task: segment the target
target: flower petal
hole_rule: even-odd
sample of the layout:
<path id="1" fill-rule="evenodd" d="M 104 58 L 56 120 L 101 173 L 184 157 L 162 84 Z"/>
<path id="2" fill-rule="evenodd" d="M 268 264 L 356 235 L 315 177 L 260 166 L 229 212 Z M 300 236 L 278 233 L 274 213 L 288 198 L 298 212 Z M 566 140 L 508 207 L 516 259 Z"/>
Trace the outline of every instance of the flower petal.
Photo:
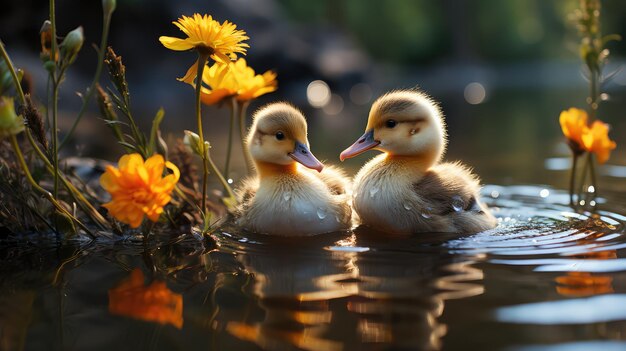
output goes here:
<path id="1" fill-rule="evenodd" d="M 178 38 L 165 36 L 160 36 L 159 40 L 166 48 L 177 51 L 184 51 L 192 49 L 195 46 L 187 40 Z"/>

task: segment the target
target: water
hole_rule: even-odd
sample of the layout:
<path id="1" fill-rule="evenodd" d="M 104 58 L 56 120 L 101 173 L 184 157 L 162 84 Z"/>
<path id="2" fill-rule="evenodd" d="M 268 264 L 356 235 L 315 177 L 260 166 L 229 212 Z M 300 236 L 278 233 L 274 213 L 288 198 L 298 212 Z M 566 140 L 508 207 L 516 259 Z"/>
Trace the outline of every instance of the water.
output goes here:
<path id="1" fill-rule="evenodd" d="M 229 227 L 216 234 L 217 244 L 189 234 L 174 239 L 163 233 L 146 247 L 137 239 L 68 242 L 58 246 L 54 240 L 33 238 L 5 239 L 0 248 L 0 348 L 35 350 L 108 350 L 112 349 L 193 350 L 357 350 L 361 349 L 490 350 L 530 351 L 541 350 L 626 350 L 626 249 L 624 209 L 619 207 L 623 200 L 610 197 L 597 199 L 601 209 L 597 214 L 573 212 L 567 205 L 567 195 L 552 189 L 526 186 L 508 187 L 487 186 L 483 197 L 499 220 L 497 229 L 472 235 L 424 234 L 409 236 L 382 235 L 359 227 L 353 232 L 292 240 L 240 233 Z"/>

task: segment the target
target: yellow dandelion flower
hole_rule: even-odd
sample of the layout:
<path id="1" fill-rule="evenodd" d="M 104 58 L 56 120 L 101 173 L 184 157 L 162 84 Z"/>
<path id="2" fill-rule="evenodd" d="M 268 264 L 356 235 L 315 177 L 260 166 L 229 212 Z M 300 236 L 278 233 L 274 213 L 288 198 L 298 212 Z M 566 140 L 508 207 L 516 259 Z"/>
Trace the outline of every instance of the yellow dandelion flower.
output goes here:
<path id="1" fill-rule="evenodd" d="M 183 51 L 194 49 L 207 53 L 216 61 L 227 63 L 236 58 L 237 53 L 245 54 L 249 45 L 242 41 L 249 39 L 244 30 L 236 30 L 237 26 L 231 22 L 225 21 L 221 24 L 209 15 L 202 15 L 195 13 L 193 17 L 183 16 L 173 23 L 188 37 L 183 39 L 174 37 L 162 36 L 158 39 L 166 48 L 177 51 Z M 197 74 L 197 60 L 196 63 L 190 67 L 185 76 L 179 79 L 179 80 L 189 83 L 193 82 Z"/>
<path id="2" fill-rule="evenodd" d="M 562 111 L 560 115 L 559 120 L 563 134 L 568 140 L 569 145 L 575 153 L 579 154 L 584 151 L 584 147 L 582 139 L 582 135 L 588 130 L 587 122 L 588 118 L 587 112 L 583 110 L 575 108 L 571 108 L 568 110 Z"/>
<path id="3" fill-rule="evenodd" d="M 109 290 L 109 311 L 111 314 L 124 316 L 140 320 L 162 324 L 170 324 L 179 329 L 183 327 L 183 302 L 182 295 L 171 291 L 166 285 L 165 282 L 155 281 L 146 286 L 144 282 L 145 278 L 143 272 L 137 267 L 127 279 L 123 281 L 117 286 Z"/>
<path id="4" fill-rule="evenodd" d="M 263 74 L 256 74 L 254 70 L 248 66 L 245 59 L 239 58 L 236 62 L 232 62 L 227 65 L 217 63 L 204 70 L 203 77 L 203 82 L 207 87 L 202 86 L 201 97 L 204 104 L 211 105 L 221 103 L 224 99 L 235 96 L 237 100 L 243 102 L 251 100 L 267 93 L 275 91 L 277 87 L 276 75 L 273 71 L 268 71 Z"/>
<path id="5" fill-rule="evenodd" d="M 609 125 L 600 121 L 594 121 L 591 127 L 582 135 L 582 139 L 585 150 L 596 154 L 599 163 L 603 164 L 609 159 L 611 150 L 616 149 L 616 142 L 611 140 L 608 135 L 609 129 Z"/>
<path id="6" fill-rule="evenodd" d="M 105 173 L 101 176 L 100 181 L 102 187 L 111 194 L 112 200 L 103 206 L 108 209 L 111 215 L 120 221 L 136 228 L 140 226 L 145 214 L 151 221 L 156 222 L 163 211 L 163 207 L 168 204 L 171 199 L 170 195 L 180 177 L 180 173 L 177 167 L 173 164 L 164 160 L 163 156 L 157 154 L 149 158 L 144 162 L 142 156 L 136 153 L 122 156 L 119 161 L 118 168 L 107 166 Z M 170 169 L 173 173 L 163 177 L 164 168 Z"/>

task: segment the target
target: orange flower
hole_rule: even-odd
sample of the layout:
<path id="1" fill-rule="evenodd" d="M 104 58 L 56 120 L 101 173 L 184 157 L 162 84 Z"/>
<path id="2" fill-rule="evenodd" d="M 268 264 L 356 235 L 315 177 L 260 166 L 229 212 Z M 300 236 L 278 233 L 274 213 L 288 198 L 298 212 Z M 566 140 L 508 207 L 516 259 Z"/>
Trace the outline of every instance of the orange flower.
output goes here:
<path id="1" fill-rule="evenodd" d="M 113 314 L 161 324 L 170 324 L 181 330 L 183 323 L 183 302 L 182 295 L 173 292 L 167 288 L 165 282 L 155 281 L 145 287 L 144 282 L 144 274 L 138 267 L 132 271 L 130 276 L 119 284 L 118 286 L 109 290 L 109 312 Z"/>
<path id="2" fill-rule="evenodd" d="M 245 102 L 251 100 L 267 93 L 275 91 L 277 87 L 276 75 L 273 71 L 268 71 L 261 75 L 256 73 L 252 68 L 248 66 L 245 59 L 239 58 L 236 62 L 227 64 L 216 63 L 204 70 L 202 82 L 209 87 L 203 87 L 201 91 L 201 98 L 203 102 L 208 105 L 214 105 L 222 102 L 227 98 L 235 96 L 238 101 Z"/>
<path id="3" fill-rule="evenodd" d="M 579 154 L 584 151 L 584 145 L 582 139 L 582 135 L 588 130 L 587 121 L 588 119 L 587 112 L 583 110 L 575 108 L 570 108 L 569 110 L 561 112 L 559 120 L 563 133 L 569 142 L 569 145 L 575 153 Z"/>
<path id="4" fill-rule="evenodd" d="M 209 15 L 202 15 L 195 13 L 193 17 L 183 16 L 173 23 L 183 32 L 188 36 L 184 39 L 174 37 L 162 36 L 158 39 L 166 48 L 177 51 L 184 51 L 192 49 L 204 50 L 216 61 L 227 63 L 236 58 L 237 53 L 245 54 L 249 45 L 242 41 L 249 39 L 244 30 L 236 30 L 237 26 L 227 21 L 221 24 Z M 180 78 L 179 80 L 192 84 L 197 74 L 197 61 L 188 70 L 184 77 Z"/>
<path id="5" fill-rule="evenodd" d="M 596 154 L 599 163 L 603 164 L 609 159 L 611 150 L 616 149 L 616 143 L 609 139 L 608 133 L 609 131 L 609 125 L 600 121 L 594 121 L 591 127 L 582 135 L 582 139 L 585 150 Z"/>
<path id="6" fill-rule="evenodd" d="M 107 166 L 105 173 L 101 176 L 100 181 L 102 187 L 111 194 L 112 200 L 103 206 L 109 210 L 110 214 L 120 221 L 136 229 L 141 224 L 145 214 L 151 221 L 156 222 L 163 211 L 163 207 L 171 200 L 171 193 L 180 177 L 180 173 L 177 167 L 169 162 L 165 162 L 163 157 L 157 154 L 147 159 L 144 164 L 143 158 L 136 153 L 122 156 L 119 161 L 119 169 L 112 166 Z M 174 173 L 163 177 L 163 171 L 166 167 Z"/>

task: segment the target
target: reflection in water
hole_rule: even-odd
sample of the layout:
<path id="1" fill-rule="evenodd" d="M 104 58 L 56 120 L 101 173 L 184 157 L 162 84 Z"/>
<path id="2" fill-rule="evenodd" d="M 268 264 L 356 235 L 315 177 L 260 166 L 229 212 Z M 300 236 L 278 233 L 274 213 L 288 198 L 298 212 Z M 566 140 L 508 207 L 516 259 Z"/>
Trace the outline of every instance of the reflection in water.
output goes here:
<path id="1" fill-rule="evenodd" d="M 32 311 L 35 298 L 35 291 L 22 291 L 6 292 L 0 295 L 0 350 L 23 350 L 26 342 L 27 331 L 32 318 Z"/>
<path id="2" fill-rule="evenodd" d="M 626 320 L 626 294 L 612 294 L 610 295 L 601 295 L 593 297 L 555 301 L 532 303 L 500 308 L 495 312 L 496 319 L 500 321 L 512 323 L 527 323 L 547 325 L 554 324 L 582 324 Z"/>
<path id="3" fill-rule="evenodd" d="M 384 345 L 388 347 L 434 350 L 440 349 L 448 327 L 438 321 L 444 311 L 445 300 L 481 295 L 485 289 L 479 282 L 483 277 L 482 271 L 472 266 L 473 261 L 467 256 L 438 254 L 434 255 L 418 240 L 413 249 L 426 248 L 422 254 L 411 251 L 387 253 L 392 259 L 381 259 L 381 251 L 394 246 L 402 241 L 406 244 L 411 242 L 409 238 L 399 238 L 382 241 L 379 235 L 359 229 L 359 241 L 354 234 L 328 243 L 326 251 L 318 252 L 320 243 L 284 240 L 276 241 L 271 238 L 253 240 L 256 244 L 243 248 L 238 242 L 234 248 L 238 260 L 254 278 L 252 290 L 259 299 L 258 305 L 264 312 L 261 320 L 227 321 L 225 329 L 234 336 L 254 343 L 264 349 L 281 350 L 295 348 L 307 350 L 349 350 L 351 345 Z M 224 248 L 234 243 L 231 239 L 221 241 Z M 337 334 L 338 330 L 351 330 L 350 334 Z M 369 251 L 368 246 L 377 247 L 378 252 Z"/>
<path id="4" fill-rule="evenodd" d="M 167 288 L 165 282 L 159 281 L 154 281 L 146 286 L 144 282 L 145 278 L 141 269 L 137 268 L 131 272 L 130 276 L 115 287 L 109 290 L 109 312 L 113 314 L 161 324 L 170 324 L 179 329 L 183 327 L 183 302 L 182 295 L 173 292 Z"/>
<path id="5" fill-rule="evenodd" d="M 111 238 L 92 243 L 78 240 L 62 243 L 41 239 L 4 241 L 0 249 L 0 349 L 91 349 L 95 344 L 101 349 L 202 350 L 354 350 L 358 349 L 487 350 L 569 350 L 622 347 L 624 342 L 602 343 L 598 340 L 623 340 L 626 327 L 626 217 L 608 211 L 576 213 L 561 204 L 570 200 L 564 193 L 542 187 L 492 187 L 485 188 L 485 198 L 501 221 L 495 230 L 464 236 L 439 233 L 408 236 L 390 236 L 358 228 L 354 232 L 291 240 L 233 232 L 219 232 L 217 246 L 192 235 L 160 235 L 145 246 L 139 241 Z M 615 203 L 607 194 L 606 204 Z"/>
<path id="6" fill-rule="evenodd" d="M 557 285 L 556 289 L 560 295 L 567 296 L 582 297 L 610 293 L 614 292 L 613 283 L 613 278 L 606 274 L 600 274 L 582 271 L 579 267 L 574 267 L 578 270 L 566 272 L 566 275 L 559 276 L 555 278 Z M 609 250 L 605 251 L 592 252 L 581 255 L 575 255 L 571 258 L 581 260 L 613 260 L 617 259 L 617 255 L 616 250 Z"/>

